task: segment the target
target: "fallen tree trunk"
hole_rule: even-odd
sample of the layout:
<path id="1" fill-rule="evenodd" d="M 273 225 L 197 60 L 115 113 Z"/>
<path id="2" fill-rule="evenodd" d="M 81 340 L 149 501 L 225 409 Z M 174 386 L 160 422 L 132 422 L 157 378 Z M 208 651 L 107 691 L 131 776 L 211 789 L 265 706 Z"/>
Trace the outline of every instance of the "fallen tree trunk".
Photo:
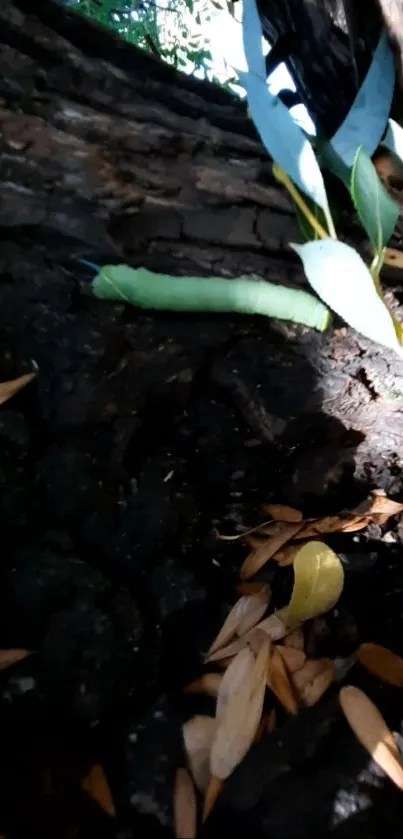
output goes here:
<path id="1" fill-rule="evenodd" d="M 161 389 L 184 405 L 197 375 L 208 364 L 208 374 L 232 402 L 258 441 L 281 452 L 295 498 L 310 492 L 320 495 L 354 469 L 357 479 L 396 492 L 401 486 L 399 449 L 403 427 L 402 361 L 344 328 L 321 335 L 294 326 L 247 319 L 149 315 L 92 300 L 87 275 L 76 260 L 123 261 L 166 273 L 234 276 L 253 273 L 275 282 L 305 287 L 300 266 L 286 244 L 299 235 L 290 202 L 272 179 L 269 159 L 256 138 L 244 106 L 223 91 L 181 75 L 48 0 L 39 0 L 33 13 L 25 0 L 12 0 L 1 11 L 1 120 L 3 175 L 1 186 L 1 331 L 8 369 L 33 356 L 40 367 L 40 389 L 46 393 L 46 412 L 58 426 L 110 422 L 142 410 L 150 393 Z M 54 375 L 62 353 L 68 369 L 69 387 Z M 69 332 L 72 318 L 75 324 L 74 350 Z"/>

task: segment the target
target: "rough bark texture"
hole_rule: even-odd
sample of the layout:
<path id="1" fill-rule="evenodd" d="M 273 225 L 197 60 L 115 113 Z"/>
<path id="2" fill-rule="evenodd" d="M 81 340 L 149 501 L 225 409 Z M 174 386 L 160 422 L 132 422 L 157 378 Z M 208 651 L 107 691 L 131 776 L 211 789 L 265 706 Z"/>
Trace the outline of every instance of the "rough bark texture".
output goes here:
<path id="1" fill-rule="evenodd" d="M 272 281 L 305 286 L 300 266 L 286 244 L 298 235 L 290 202 L 273 181 L 268 160 L 240 103 L 224 92 L 182 76 L 46 0 L 12 0 L 0 8 L 0 239 L 0 379 L 10 378 L 37 363 L 39 378 L 0 412 L 2 539 L 11 545 L 2 568 L 0 628 L 1 646 L 29 646 L 40 651 L 1 684 L 2 794 L 0 813 L 8 817 L 15 836 L 25 836 L 34 816 L 38 836 L 61 836 L 60 821 L 73 819 L 82 802 L 64 797 L 71 784 L 67 755 L 85 747 L 106 762 L 123 815 L 131 823 L 124 836 L 170 825 L 172 777 L 181 755 L 178 708 L 155 697 L 190 680 L 216 628 L 240 553 L 214 541 L 213 525 L 227 518 L 233 522 L 266 498 L 302 504 L 309 514 L 354 503 L 375 484 L 394 494 L 402 492 L 403 362 L 342 327 L 325 335 L 261 319 L 153 314 L 92 299 L 89 273 L 76 259 L 125 261 L 159 271 L 232 276 L 253 272 Z M 401 616 L 401 602 L 382 601 L 400 578 L 397 563 L 387 578 L 374 575 L 363 605 L 361 595 L 353 600 L 361 623 L 348 638 L 368 640 L 372 609 L 385 609 L 384 644 L 394 630 L 385 613 Z M 41 809 L 29 783 L 38 763 L 45 774 L 58 742 L 62 772 L 53 810 Z M 327 830 L 329 811 L 312 814 L 311 835 Z M 284 839 L 294 828 L 273 823 L 261 835 Z M 398 312 L 403 290 L 396 277 L 392 298 Z M 305 829 L 302 800 L 300 810 L 283 806 Z M 286 771 L 301 776 L 297 757 L 291 755 Z M 317 725 L 320 748 L 323 728 L 319 714 Z M 285 602 L 283 582 L 278 602 Z"/>

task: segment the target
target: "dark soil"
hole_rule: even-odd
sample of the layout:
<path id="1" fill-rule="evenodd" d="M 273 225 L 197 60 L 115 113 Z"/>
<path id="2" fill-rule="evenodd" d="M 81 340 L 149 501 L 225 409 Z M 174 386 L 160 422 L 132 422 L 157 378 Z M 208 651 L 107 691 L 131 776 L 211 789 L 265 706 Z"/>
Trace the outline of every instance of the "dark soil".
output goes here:
<path id="1" fill-rule="evenodd" d="M 214 527 L 231 532 L 236 522 L 259 520 L 259 503 L 269 499 L 297 503 L 309 514 L 342 509 L 363 498 L 374 481 L 354 480 L 363 435 L 354 435 L 325 413 L 300 410 L 298 421 L 286 421 L 287 413 L 305 392 L 308 406 L 316 386 L 312 370 L 289 343 L 290 363 L 294 364 L 294 394 L 285 390 L 275 366 L 276 328 L 243 319 L 154 315 L 93 300 L 87 272 L 49 265 L 44 250 L 20 239 L 20 254 L 29 247 L 34 276 L 21 261 L 18 277 L 3 273 L 0 305 L 1 379 L 9 378 L 38 363 L 39 377 L 0 410 L 0 433 L 2 558 L 1 573 L 0 646 L 32 648 L 34 655 L 0 675 L 0 821 L 7 837 L 98 837 L 171 836 L 171 803 L 174 772 L 184 762 L 180 723 L 195 712 L 213 711 L 210 699 L 183 699 L 182 687 L 201 672 L 201 658 L 233 598 L 242 547 L 215 541 Z M 292 720 L 280 716 L 279 731 L 262 739 L 235 774 L 201 836 L 246 835 L 279 839 L 309 835 L 376 836 L 397 826 L 402 807 L 399 791 L 377 774 L 339 714 L 335 688 L 316 706 Z M 336 537 L 333 543 L 345 562 L 346 587 L 337 611 L 328 616 L 309 641 L 311 653 L 347 657 L 361 640 L 375 640 L 402 652 L 402 554 L 395 526 L 396 543 L 384 543 L 380 529 L 359 537 Z M 95 760 L 104 764 L 119 814 L 115 823 L 80 791 L 80 780 Z M 400 727 L 403 707 L 400 692 L 354 670 L 347 678 L 365 687 L 397 731 Z M 400 466 L 374 453 L 372 469 L 393 495 L 400 494 Z M 269 566 L 263 575 L 274 584 L 274 605 L 283 605 L 290 591 L 292 573 Z M 12 254 L 14 245 L 3 242 L 3 257 Z M 263 407 L 276 398 L 272 417 Z"/>

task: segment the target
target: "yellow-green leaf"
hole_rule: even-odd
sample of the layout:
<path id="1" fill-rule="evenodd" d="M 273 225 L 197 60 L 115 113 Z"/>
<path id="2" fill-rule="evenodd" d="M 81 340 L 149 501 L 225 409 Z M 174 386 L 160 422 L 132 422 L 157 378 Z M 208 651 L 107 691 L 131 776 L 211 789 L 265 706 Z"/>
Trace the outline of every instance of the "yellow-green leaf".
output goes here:
<path id="1" fill-rule="evenodd" d="M 292 628 L 307 620 L 329 611 L 337 602 L 342 592 L 344 581 L 344 573 L 342 565 L 336 554 L 324 543 L 317 541 L 310 541 L 301 547 L 294 559 L 294 585 L 290 602 L 286 610 L 287 625 Z"/>

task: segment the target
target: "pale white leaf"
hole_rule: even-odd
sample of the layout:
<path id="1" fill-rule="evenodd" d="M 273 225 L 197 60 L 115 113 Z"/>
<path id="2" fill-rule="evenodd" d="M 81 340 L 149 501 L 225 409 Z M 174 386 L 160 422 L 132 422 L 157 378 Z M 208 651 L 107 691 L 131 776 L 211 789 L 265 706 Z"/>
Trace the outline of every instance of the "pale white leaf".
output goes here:
<path id="1" fill-rule="evenodd" d="M 325 239 L 300 245 L 292 244 L 293 249 L 297 252 L 303 263 L 306 276 L 311 286 L 327 305 L 362 335 L 382 345 L 390 348 L 402 355 L 392 317 L 377 291 L 369 270 L 360 256 L 354 249 L 342 242 L 330 239 Z"/>

